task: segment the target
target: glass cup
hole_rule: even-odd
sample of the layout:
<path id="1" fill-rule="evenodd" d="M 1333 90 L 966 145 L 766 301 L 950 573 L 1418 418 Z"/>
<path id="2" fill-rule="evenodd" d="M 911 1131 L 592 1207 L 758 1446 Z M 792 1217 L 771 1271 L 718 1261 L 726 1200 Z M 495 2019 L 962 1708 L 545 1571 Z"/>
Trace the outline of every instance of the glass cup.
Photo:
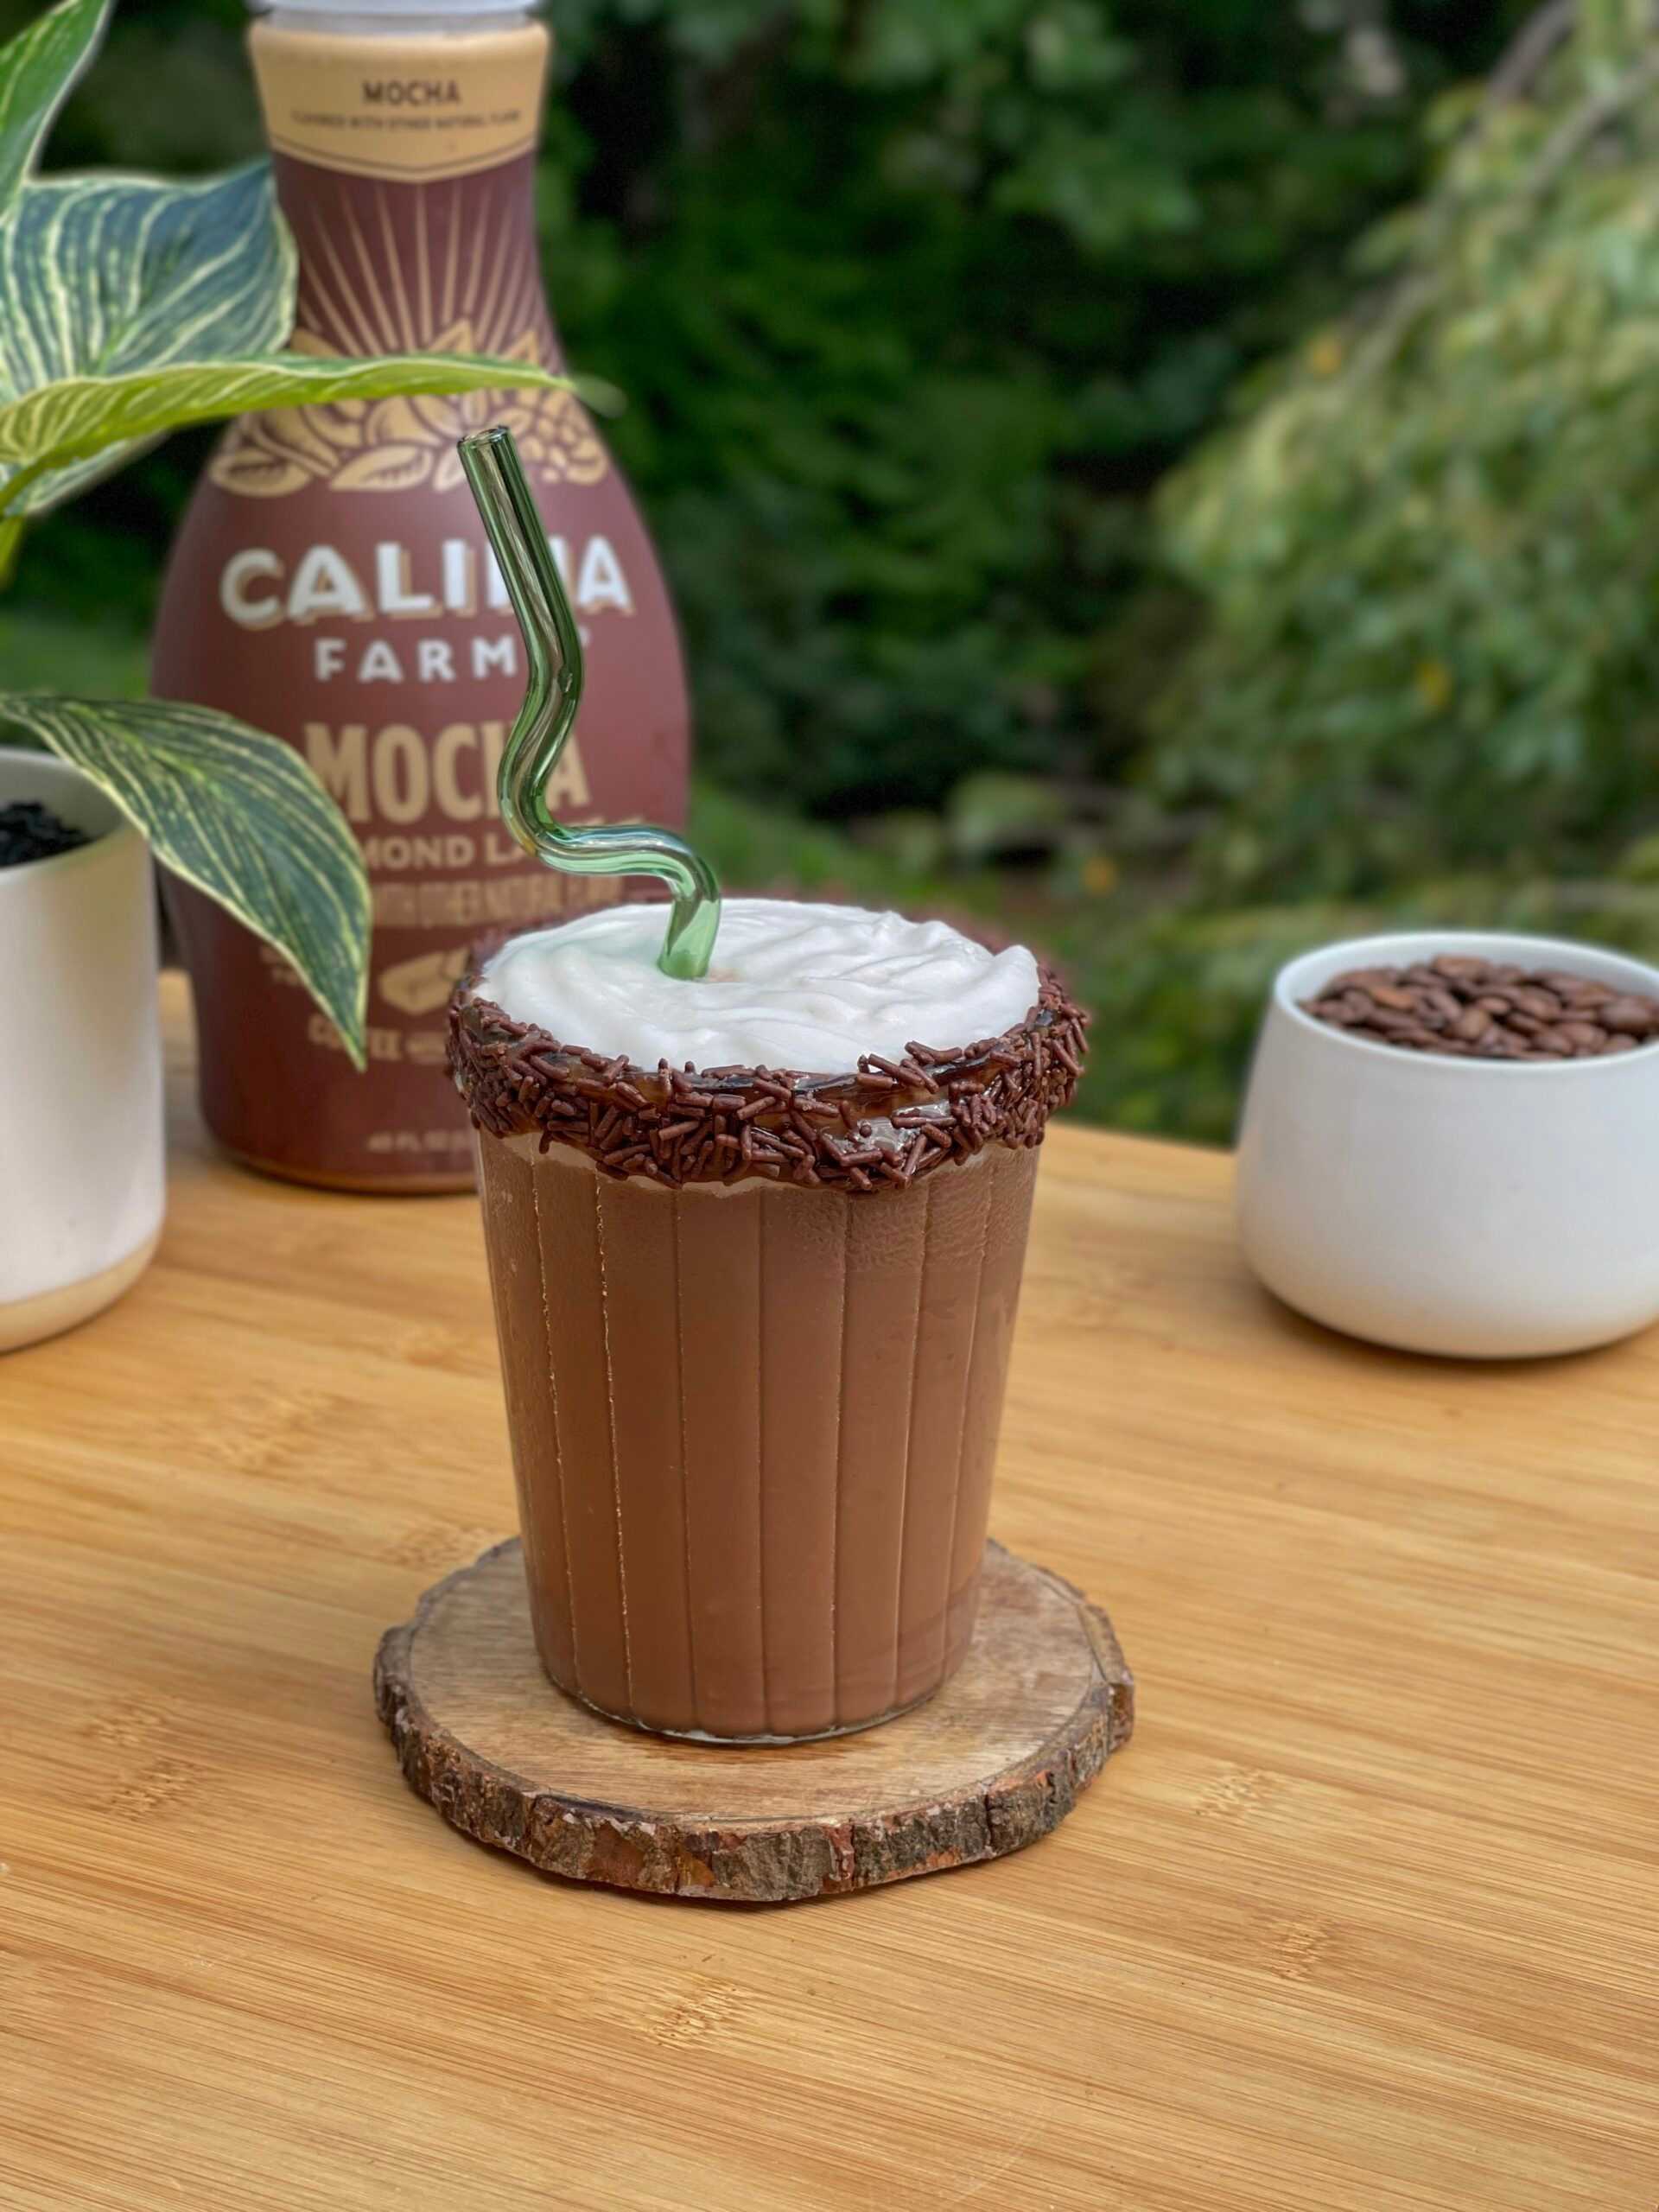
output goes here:
<path id="1" fill-rule="evenodd" d="M 961 1665 L 973 1633 L 995 1452 L 1043 1123 L 1073 1087 L 1082 1022 L 1050 980 L 1024 1028 L 952 1057 L 883 1064 L 842 1077 L 652 1074 L 564 1047 L 491 1007 L 467 979 L 452 1014 L 452 1065 L 476 1126 L 479 1173 L 536 1640 L 551 1681 L 607 1716 L 662 1733 L 729 1742 L 784 1742 L 865 1729 L 929 1697 Z"/>

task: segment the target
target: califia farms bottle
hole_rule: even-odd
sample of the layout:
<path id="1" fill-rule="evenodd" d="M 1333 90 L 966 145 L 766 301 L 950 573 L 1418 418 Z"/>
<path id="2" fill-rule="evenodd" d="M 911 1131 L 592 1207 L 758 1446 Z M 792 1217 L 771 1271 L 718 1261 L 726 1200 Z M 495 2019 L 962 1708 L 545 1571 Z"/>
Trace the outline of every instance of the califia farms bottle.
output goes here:
<path id="1" fill-rule="evenodd" d="M 242 419 L 221 440 L 183 524 L 165 585 L 152 669 L 156 693 L 229 710 L 301 751 L 354 825 L 368 863 L 375 899 L 366 1074 L 354 1073 L 334 1030 L 281 958 L 197 892 L 172 884 L 168 901 L 196 988 L 203 1109 L 215 1138 L 252 1165 L 307 1181 L 364 1191 L 445 1190 L 470 1181 L 470 1134 L 442 1071 L 444 1007 L 472 944 L 493 929 L 519 929 L 620 895 L 616 880 L 553 874 L 512 842 L 497 814 L 496 769 L 525 685 L 521 643 L 454 450 L 461 434 L 496 420 L 514 429 L 584 635 L 588 674 L 582 715 L 549 800 L 570 822 L 684 819 L 690 719 L 678 637 L 663 575 L 628 489 L 583 407 L 568 392 L 522 391 L 321 406 Z M 557 367 L 560 348 L 543 289 L 532 214 L 533 169 L 550 39 L 529 10 L 474 0 L 357 0 L 348 8 L 283 0 L 256 22 L 250 40 L 283 207 L 301 255 L 296 347 L 317 353 L 478 352 Z"/>

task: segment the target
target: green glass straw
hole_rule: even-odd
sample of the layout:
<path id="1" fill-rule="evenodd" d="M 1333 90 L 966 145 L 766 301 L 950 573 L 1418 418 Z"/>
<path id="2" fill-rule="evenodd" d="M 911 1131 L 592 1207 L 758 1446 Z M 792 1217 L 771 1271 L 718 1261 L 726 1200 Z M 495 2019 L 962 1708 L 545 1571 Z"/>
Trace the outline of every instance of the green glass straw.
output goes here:
<path id="1" fill-rule="evenodd" d="M 658 967 L 671 977 L 693 981 L 707 973 L 721 919 L 719 880 L 709 863 L 677 835 L 648 823 L 574 828 L 560 823 L 547 808 L 546 788 L 576 717 L 585 676 L 581 637 L 510 430 L 498 425 L 461 439 L 460 457 L 499 565 L 525 645 L 529 671 L 526 696 L 504 751 L 498 781 L 503 821 L 519 844 L 556 869 L 580 874 L 651 874 L 668 882 L 675 895 Z"/>

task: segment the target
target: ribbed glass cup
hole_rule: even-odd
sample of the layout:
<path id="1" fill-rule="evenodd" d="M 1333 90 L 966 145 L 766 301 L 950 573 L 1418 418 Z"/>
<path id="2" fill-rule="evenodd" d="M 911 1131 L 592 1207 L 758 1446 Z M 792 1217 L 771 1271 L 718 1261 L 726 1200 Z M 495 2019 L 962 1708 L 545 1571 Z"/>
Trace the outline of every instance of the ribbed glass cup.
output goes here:
<path id="1" fill-rule="evenodd" d="M 929 1697 L 963 1662 L 973 1633 L 997 1438 L 1039 1154 L 993 1141 L 970 1160 L 874 1195 L 758 1180 L 667 1189 L 651 1179 L 605 1177 L 575 1148 L 480 1133 L 480 1179 L 537 1645 L 552 1681 L 607 1715 L 658 1732 L 722 1741 L 785 1742 L 864 1729 Z"/>

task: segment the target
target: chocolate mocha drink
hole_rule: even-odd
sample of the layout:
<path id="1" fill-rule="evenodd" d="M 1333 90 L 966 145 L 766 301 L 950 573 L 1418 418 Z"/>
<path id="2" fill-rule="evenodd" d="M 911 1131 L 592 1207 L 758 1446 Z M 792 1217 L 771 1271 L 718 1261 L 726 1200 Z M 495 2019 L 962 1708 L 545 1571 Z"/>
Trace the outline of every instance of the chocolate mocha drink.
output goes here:
<path id="1" fill-rule="evenodd" d="M 655 973 L 662 910 L 627 908 L 515 941 L 461 987 L 452 1011 L 451 1065 L 476 1126 L 486 1226 L 537 1641 L 551 1680 L 604 1713 L 651 1729 L 729 1740 L 793 1739 L 866 1727 L 931 1694 L 962 1662 L 972 1636 L 995 1447 L 1039 1144 L 1049 1114 L 1071 1096 L 1083 1050 L 1083 1017 L 1024 950 L 992 956 L 943 927 L 846 910 L 744 900 L 728 905 L 710 976 L 691 985 Z"/>
<path id="2" fill-rule="evenodd" d="M 445 1007 L 472 945 L 487 928 L 524 929 L 614 899 L 615 881 L 554 874 L 506 833 L 497 809 L 498 765 L 525 688 L 524 650 L 454 449 L 461 434 L 494 421 L 513 429 L 585 639 L 584 712 L 548 796 L 565 821 L 683 820 L 690 710 L 673 615 L 658 563 L 627 487 L 587 413 L 570 392 L 524 391 L 353 402 L 250 416 L 232 428 L 210 463 L 174 550 L 155 644 L 155 690 L 227 710 L 295 746 L 336 798 L 359 836 L 374 891 L 367 1073 L 353 1072 L 334 1029 L 280 958 L 202 895 L 169 878 L 168 898 L 195 982 L 204 1113 L 218 1141 L 257 1165 L 303 1179 L 375 1191 L 462 1188 L 471 1181 L 471 1138 L 458 1103 L 441 1080 Z M 269 0 L 251 39 L 280 199 L 301 262 L 296 347 L 315 353 L 474 352 L 558 366 L 561 351 L 543 295 L 531 195 L 550 40 L 527 9 L 480 0 Z"/>

